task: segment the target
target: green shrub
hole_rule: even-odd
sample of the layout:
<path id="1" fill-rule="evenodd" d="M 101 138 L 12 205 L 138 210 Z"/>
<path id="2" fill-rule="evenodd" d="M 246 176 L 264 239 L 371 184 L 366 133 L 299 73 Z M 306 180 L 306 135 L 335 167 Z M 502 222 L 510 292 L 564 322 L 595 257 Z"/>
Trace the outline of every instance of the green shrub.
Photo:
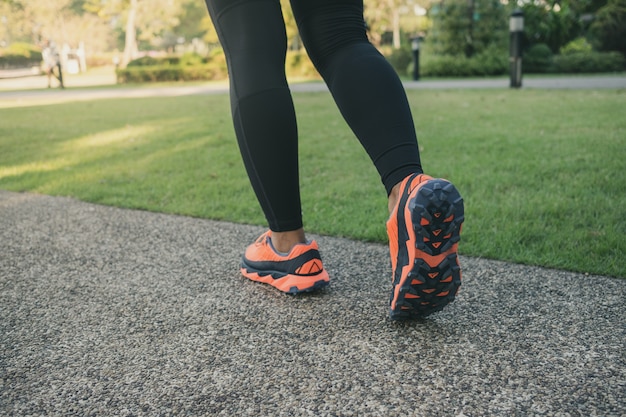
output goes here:
<path id="1" fill-rule="evenodd" d="M 147 56 L 143 56 L 145 57 L 138 58 L 129 62 L 126 67 L 150 66 L 155 66 L 160 64 L 158 59 L 153 57 Z"/>
<path id="2" fill-rule="evenodd" d="M 398 49 L 394 49 L 391 53 L 386 56 L 386 58 L 389 62 L 400 75 L 408 75 L 410 71 L 412 71 L 413 60 L 412 51 L 409 45 Z"/>
<path id="3" fill-rule="evenodd" d="M 427 59 L 421 60 L 421 64 L 420 73 L 425 76 L 463 76 L 468 75 L 467 60 L 464 56 L 459 56 L 444 55 L 435 57 Z"/>
<path id="4" fill-rule="evenodd" d="M 180 65 L 189 66 L 195 66 L 203 64 L 207 62 L 206 58 L 205 60 L 201 55 L 191 52 L 193 53 L 186 53 L 180 57 L 179 62 Z"/>
<path id="5" fill-rule="evenodd" d="M 34 45 L 26 43 L 13 43 L 8 47 L 0 51 L 0 68 L 12 68 L 25 67 L 39 65 L 42 60 L 42 56 L 41 49 Z"/>
<path id="6" fill-rule="evenodd" d="M 552 51 L 548 45 L 543 43 L 541 43 L 532 45 L 529 49 L 523 56 L 522 67 L 524 73 L 544 73 L 549 72 L 552 65 L 553 55 Z"/>
<path id="7" fill-rule="evenodd" d="M 288 77 L 303 78 L 318 78 L 320 77 L 312 62 L 310 60 L 305 51 L 288 51 L 286 58 L 286 73 Z"/>
<path id="8" fill-rule="evenodd" d="M 20 42 L 16 42 L 8 46 L 5 50 L 8 54 L 18 55 L 22 55 L 28 58 L 32 59 L 37 60 L 41 59 L 41 48 L 35 45 L 27 43 Z"/>
<path id="9" fill-rule="evenodd" d="M 143 56 L 145 57 L 138 58 L 129 62 L 127 67 L 156 66 L 178 65 L 180 61 L 180 58 L 176 56 L 159 57 Z"/>
<path id="10" fill-rule="evenodd" d="M 226 78 L 226 70 L 221 66 L 213 63 L 198 65 L 168 65 L 146 66 L 134 66 L 116 70 L 117 78 L 117 83 L 135 83 L 154 82 L 177 81 L 217 80 Z"/>
<path id="11" fill-rule="evenodd" d="M 186 54 L 180 57 L 173 56 L 156 58 L 147 56 L 134 60 L 125 68 L 116 70 L 117 80 L 118 83 L 133 83 L 177 81 L 216 80 L 225 79 L 227 76 L 226 61 L 222 49 L 215 51 L 206 58 L 194 53 Z"/>
<path id="12" fill-rule="evenodd" d="M 173 57 L 163 58 L 143 57 L 133 61 L 124 69 L 118 69 L 116 73 L 118 83 L 134 83 L 176 81 L 207 80 L 219 80 L 227 78 L 227 67 L 224 52 L 220 47 L 210 53 L 208 57 L 204 58 L 196 54 L 185 54 L 179 58 Z M 304 51 L 288 51 L 286 59 L 286 73 L 288 77 L 305 78 L 320 78 L 318 72 Z"/>
<path id="13" fill-rule="evenodd" d="M 580 37 L 572 41 L 567 44 L 560 49 L 560 54 L 563 55 L 577 53 L 588 53 L 592 52 L 592 46 L 585 37 Z"/>
<path id="14" fill-rule="evenodd" d="M 574 52 L 571 53 L 554 56 L 553 64 L 550 70 L 557 73 L 591 73 L 620 72 L 626 70 L 626 59 L 620 52 Z"/>
<path id="15" fill-rule="evenodd" d="M 507 53 L 500 48 L 494 46 L 470 58 L 465 57 L 464 55 L 454 56 L 449 55 L 435 56 L 425 56 L 421 64 L 420 73 L 426 76 L 460 77 L 469 76 L 489 76 L 505 74 L 508 70 L 508 58 Z"/>
<path id="16" fill-rule="evenodd" d="M 508 56 L 507 51 L 501 49 L 495 46 L 493 46 L 486 49 L 482 52 L 474 56 L 469 59 L 469 65 L 473 73 L 470 75 L 483 76 L 501 75 L 507 73 L 508 69 Z"/>

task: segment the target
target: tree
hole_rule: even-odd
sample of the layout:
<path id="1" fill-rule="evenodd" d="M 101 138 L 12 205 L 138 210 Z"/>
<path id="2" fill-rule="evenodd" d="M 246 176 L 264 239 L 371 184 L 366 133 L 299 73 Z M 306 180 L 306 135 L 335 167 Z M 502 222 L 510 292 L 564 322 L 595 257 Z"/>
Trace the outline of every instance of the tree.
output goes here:
<path id="1" fill-rule="evenodd" d="M 172 28 L 172 31 L 176 36 L 184 38 L 186 40 L 191 40 L 195 38 L 202 38 L 205 34 L 207 30 L 203 21 L 209 17 L 205 3 L 194 0 L 182 0 L 181 2 L 180 13 L 178 17 L 178 24 Z"/>
<path id="2" fill-rule="evenodd" d="M 0 5 L 0 11 L 5 18 L 4 31 L 4 37 L 8 37 L 10 42 L 29 42 L 35 44 L 39 44 L 48 39 L 52 39 L 58 44 L 66 44 L 75 47 L 84 40 L 92 47 L 101 48 L 107 41 L 107 29 L 96 16 L 83 10 L 82 6 L 83 0 L 4 0 Z"/>
<path id="3" fill-rule="evenodd" d="M 430 12 L 433 20 L 433 27 L 429 37 L 429 42 L 432 46 L 433 52 L 442 55 L 449 55 L 470 57 L 494 46 L 504 48 L 507 40 L 508 21 L 506 8 L 497 0 L 444 0 L 432 7 Z"/>
<path id="4" fill-rule="evenodd" d="M 607 4 L 598 11 L 595 19 L 591 25 L 590 30 L 593 39 L 593 43 L 599 51 L 617 51 L 626 56 L 626 0 L 609 0 Z"/>
<path id="5" fill-rule="evenodd" d="M 531 3 L 527 3 L 522 6 L 522 10 L 524 14 L 524 31 L 528 46 L 535 44 L 547 44 L 553 53 L 558 53 L 560 48 L 577 37 L 581 32 L 580 16 L 576 14 L 569 4 L 568 0 L 560 0 L 549 3 L 541 2 Z M 579 3 L 579 7 L 587 7 L 583 3 Z"/>
<path id="6" fill-rule="evenodd" d="M 364 4 L 365 8 L 364 13 L 372 42 L 379 47 L 382 43 L 384 34 L 390 33 L 393 48 L 397 49 L 401 47 L 402 41 L 402 33 L 417 33 L 424 30 L 428 26 L 427 19 L 422 16 L 418 16 L 415 11 L 424 9 L 423 5 L 419 4 L 417 0 L 365 0 Z M 424 5 L 428 6 L 430 0 L 423 0 Z"/>
<path id="7" fill-rule="evenodd" d="M 183 0 L 85 0 L 85 6 L 86 10 L 97 13 L 103 19 L 115 24 L 124 34 L 124 52 L 121 66 L 124 67 L 137 56 L 139 41 L 144 41 L 152 45 L 156 44 L 164 33 L 174 27 L 179 23 L 178 17 L 181 13 Z"/>

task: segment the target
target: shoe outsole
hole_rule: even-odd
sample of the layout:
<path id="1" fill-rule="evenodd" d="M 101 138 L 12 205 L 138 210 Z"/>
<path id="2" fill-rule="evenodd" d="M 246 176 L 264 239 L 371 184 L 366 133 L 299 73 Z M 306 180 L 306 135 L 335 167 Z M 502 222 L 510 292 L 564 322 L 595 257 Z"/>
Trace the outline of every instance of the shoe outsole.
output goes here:
<path id="1" fill-rule="evenodd" d="M 406 279 L 396 285 L 400 285 L 395 308 L 390 309 L 390 319 L 399 320 L 425 317 L 441 310 L 455 299 L 461 284 L 461 274 L 456 247 L 460 239 L 461 226 L 464 220 L 464 209 L 463 200 L 455 186 L 443 179 L 432 179 L 423 184 L 418 190 L 415 196 L 409 200 L 408 205 L 411 216 L 416 253 L 414 264 Z"/>
<path id="2" fill-rule="evenodd" d="M 327 272 L 323 269 L 321 273 L 311 276 L 305 276 L 290 274 L 286 274 L 278 272 L 255 271 L 242 266 L 241 271 L 243 276 L 253 281 L 268 284 L 287 294 L 296 294 L 313 292 L 321 289 L 329 285 L 330 281 Z"/>

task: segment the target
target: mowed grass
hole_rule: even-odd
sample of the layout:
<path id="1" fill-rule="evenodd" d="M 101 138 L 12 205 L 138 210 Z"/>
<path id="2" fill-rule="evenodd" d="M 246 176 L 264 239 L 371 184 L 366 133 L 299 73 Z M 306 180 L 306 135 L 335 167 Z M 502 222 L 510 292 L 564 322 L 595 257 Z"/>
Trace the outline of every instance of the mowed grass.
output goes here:
<path id="1" fill-rule="evenodd" d="M 460 250 L 462 254 L 626 278 L 626 91 L 465 90 L 461 91 L 430 91 L 416 90 L 407 92 L 414 112 L 424 168 L 429 174 L 447 178 L 455 183 L 465 198 L 466 218 Z M 0 189 L 70 196 L 95 203 L 260 225 L 266 224 L 244 172 L 233 132 L 227 95 L 105 100 L 0 108 Z M 385 243 L 386 196 L 373 165 L 343 121 L 328 93 L 299 93 L 294 96 L 299 119 L 301 180 L 304 217 L 307 231 Z"/>

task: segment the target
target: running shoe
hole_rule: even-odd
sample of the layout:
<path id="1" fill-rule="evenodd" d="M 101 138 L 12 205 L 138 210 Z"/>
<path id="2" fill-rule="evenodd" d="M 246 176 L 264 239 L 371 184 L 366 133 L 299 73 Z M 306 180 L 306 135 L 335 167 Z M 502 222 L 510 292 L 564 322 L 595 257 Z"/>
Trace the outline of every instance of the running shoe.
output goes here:
<path id="1" fill-rule="evenodd" d="M 251 280 L 271 285 L 283 292 L 291 294 L 314 291 L 329 285 L 329 276 L 322 263 L 317 243 L 312 241 L 294 246 L 288 254 L 282 254 L 276 251 L 271 242 L 271 231 L 267 231 L 252 244 L 246 250 L 242 260 L 241 269 L 242 275 Z"/>
<path id="2" fill-rule="evenodd" d="M 387 223 L 393 278 L 393 285 L 390 300 L 390 319 L 398 320 L 423 317 L 441 310 L 448 304 L 454 300 L 461 284 L 461 272 L 457 252 L 457 248 L 464 216 L 464 207 L 463 200 L 455 186 L 446 180 L 433 178 L 423 174 L 414 174 L 405 178 L 401 184 L 399 199 Z"/>

